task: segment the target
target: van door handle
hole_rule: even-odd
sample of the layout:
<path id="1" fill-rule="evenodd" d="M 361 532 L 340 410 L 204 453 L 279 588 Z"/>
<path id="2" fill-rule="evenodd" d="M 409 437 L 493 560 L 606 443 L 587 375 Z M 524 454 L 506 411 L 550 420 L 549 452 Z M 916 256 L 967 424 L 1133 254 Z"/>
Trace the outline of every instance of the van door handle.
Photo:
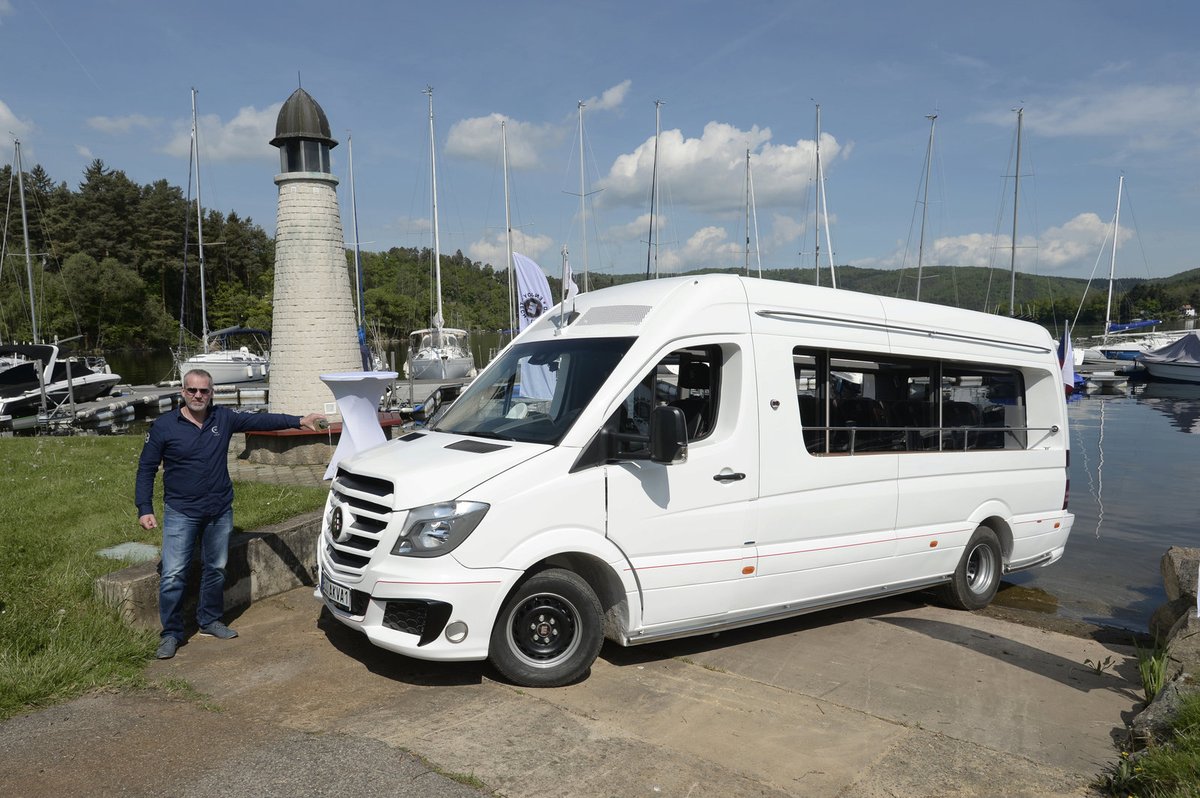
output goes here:
<path id="1" fill-rule="evenodd" d="M 714 476 L 713 479 L 719 482 L 730 482 L 739 481 L 745 479 L 746 474 L 738 472 L 739 473 L 721 473 Z"/>

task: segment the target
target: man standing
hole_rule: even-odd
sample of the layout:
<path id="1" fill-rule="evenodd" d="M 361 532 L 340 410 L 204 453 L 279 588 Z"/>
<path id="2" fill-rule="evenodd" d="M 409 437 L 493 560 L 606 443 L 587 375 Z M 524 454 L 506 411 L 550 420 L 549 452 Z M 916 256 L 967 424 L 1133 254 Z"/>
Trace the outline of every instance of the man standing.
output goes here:
<path id="1" fill-rule="evenodd" d="M 206 370 L 194 369 L 183 376 L 182 407 L 154 421 L 148 433 L 138 464 L 135 494 L 140 526 L 148 530 L 158 527 L 152 503 L 154 482 L 161 462 L 164 469 L 164 512 L 159 605 L 162 630 L 157 658 L 172 658 L 184 638 L 183 603 L 188 573 L 197 542 L 201 548 L 202 573 L 196 618 L 202 634 L 222 639 L 233 639 L 238 633 L 221 622 L 225 605 L 223 593 L 229 541 L 233 526 L 233 488 L 227 465 L 227 450 L 233 433 L 301 428 L 315 430 L 324 416 L 315 413 L 302 417 L 286 414 L 240 413 L 212 404 L 212 377 Z"/>

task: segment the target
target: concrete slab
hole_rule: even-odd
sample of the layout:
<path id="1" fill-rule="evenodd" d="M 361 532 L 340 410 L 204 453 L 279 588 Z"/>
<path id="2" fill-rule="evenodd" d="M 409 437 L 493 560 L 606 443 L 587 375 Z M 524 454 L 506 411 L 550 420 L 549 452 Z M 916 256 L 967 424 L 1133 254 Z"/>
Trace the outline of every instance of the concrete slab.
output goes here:
<path id="1" fill-rule="evenodd" d="M 83 707 L 95 697 L 0 725 L 0 762 L 17 763 L 11 795 L 51 772 L 57 794 L 106 794 L 93 785 L 117 785 L 125 760 L 103 740 L 110 735 L 164 755 L 153 762 L 177 794 L 265 794 L 288 774 L 268 762 L 290 761 L 307 776 L 299 795 L 372 794 L 343 788 L 344 778 L 366 786 L 357 749 L 476 778 L 490 791 L 507 796 L 1085 796 L 1094 775 L 1117 756 L 1111 740 L 1135 705 L 1132 651 L 1118 646 L 907 601 L 878 602 L 713 637 L 624 649 L 608 644 L 586 680 L 564 688 L 531 691 L 501 683 L 484 663 L 422 663 L 385 652 L 325 615 L 309 590 L 299 589 L 256 603 L 230 620 L 242 635 L 231 642 L 195 637 L 171 660 L 151 664 L 148 677 L 164 684 L 186 681 L 220 711 L 146 694 L 124 694 L 108 706 L 103 730 Z M 197 755 L 177 753 L 210 739 L 218 741 L 212 753 L 251 770 L 242 790 L 223 789 L 219 776 L 195 769 Z M 64 751 L 96 744 L 101 752 L 69 764 Z M 1118 664 L 1098 675 L 1083 662 L 1107 657 Z M 385 768 L 375 782 L 392 779 Z"/>

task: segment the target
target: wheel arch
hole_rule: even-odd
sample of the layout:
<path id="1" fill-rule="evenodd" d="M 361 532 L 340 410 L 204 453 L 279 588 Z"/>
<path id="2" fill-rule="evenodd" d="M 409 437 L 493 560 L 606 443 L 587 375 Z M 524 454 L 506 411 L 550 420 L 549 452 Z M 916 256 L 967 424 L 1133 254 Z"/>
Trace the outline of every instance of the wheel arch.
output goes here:
<path id="1" fill-rule="evenodd" d="M 599 600 L 603 611 L 606 638 L 619 641 L 631 623 L 627 595 L 638 590 L 630 572 L 620 568 L 625 559 L 619 550 L 606 538 L 590 534 L 573 534 L 566 530 L 558 530 L 529 541 L 505 563 L 505 567 L 512 567 L 522 573 L 499 600 L 495 608 L 496 619 L 511 595 L 533 576 L 548 569 L 559 568 L 573 572 L 585 581 Z M 552 540 L 559 545 L 556 549 L 536 557 L 532 554 L 541 547 L 537 544 Z M 524 561 L 524 565 L 514 565 L 513 560 Z"/>
<path id="2" fill-rule="evenodd" d="M 1010 522 L 1011 512 L 1002 502 L 994 501 L 981 506 L 972 516 L 970 521 L 975 527 L 986 526 L 994 532 L 1000 543 L 1002 559 L 1007 563 L 1011 558 L 1014 545 L 1014 539 L 1012 526 Z"/>

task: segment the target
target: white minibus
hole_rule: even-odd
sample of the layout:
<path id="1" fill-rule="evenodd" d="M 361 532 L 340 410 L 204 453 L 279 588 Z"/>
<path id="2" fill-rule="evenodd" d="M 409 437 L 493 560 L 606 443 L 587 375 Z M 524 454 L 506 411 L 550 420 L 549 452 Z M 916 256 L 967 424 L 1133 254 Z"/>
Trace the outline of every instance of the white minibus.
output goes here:
<path id="1" fill-rule="evenodd" d="M 335 618 L 386 649 L 427 660 L 489 660 L 504 678 L 526 686 L 558 686 L 584 677 L 606 638 L 626 646 L 732 628 L 907 591 L 937 588 L 950 605 L 970 610 L 989 604 L 1004 573 L 1053 563 L 1062 556 L 1074 517 L 1067 510 L 1069 443 L 1064 388 L 1053 342 L 1046 330 L 1027 322 L 936 305 L 733 275 L 708 275 L 639 282 L 579 295 L 535 320 L 478 376 L 448 409 L 427 426 L 341 462 L 330 491 L 318 547 L 319 595 Z"/>

